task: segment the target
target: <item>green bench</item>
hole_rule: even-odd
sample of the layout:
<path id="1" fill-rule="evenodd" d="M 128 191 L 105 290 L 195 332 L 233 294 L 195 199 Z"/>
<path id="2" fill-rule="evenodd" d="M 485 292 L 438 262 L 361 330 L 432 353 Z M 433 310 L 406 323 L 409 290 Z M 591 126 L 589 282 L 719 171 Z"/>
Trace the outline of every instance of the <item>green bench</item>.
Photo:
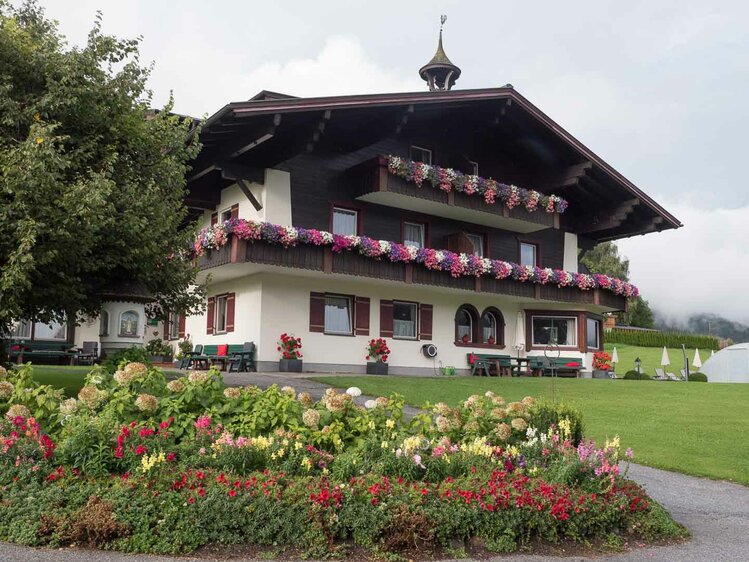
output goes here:
<path id="1" fill-rule="evenodd" d="M 223 370 L 228 368 L 229 372 L 235 371 L 239 372 L 244 371 L 256 371 L 255 362 L 255 346 L 253 342 L 247 342 L 244 344 L 228 344 L 226 355 L 218 355 L 218 350 L 219 344 L 212 344 L 203 346 L 202 354 L 190 356 L 186 369 L 189 368 L 192 363 L 203 367 L 207 367 L 211 364 L 220 363 Z"/>
<path id="2" fill-rule="evenodd" d="M 574 357 L 565 357 L 547 358 L 544 356 L 530 356 L 528 359 L 528 365 L 530 370 L 534 376 L 552 376 L 552 365 L 557 376 L 570 377 L 578 377 L 582 368 L 581 359 Z"/>
<path id="3" fill-rule="evenodd" d="M 511 375 L 512 369 L 511 356 L 507 355 L 472 353 L 467 353 L 467 359 L 468 363 L 471 367 L 471 375 L 501 376 L 506 375 Z"/>
<path id="4" fill-rule="evenodd" d="M 71 342 L 39 341 L 21 342 L 16 340 L 10 342 L 9 358 L 18 363 L 36 359 L 66 359 L 71 360 L 78 356 L 77 350 L 71 350 L 72 346 Z"/>

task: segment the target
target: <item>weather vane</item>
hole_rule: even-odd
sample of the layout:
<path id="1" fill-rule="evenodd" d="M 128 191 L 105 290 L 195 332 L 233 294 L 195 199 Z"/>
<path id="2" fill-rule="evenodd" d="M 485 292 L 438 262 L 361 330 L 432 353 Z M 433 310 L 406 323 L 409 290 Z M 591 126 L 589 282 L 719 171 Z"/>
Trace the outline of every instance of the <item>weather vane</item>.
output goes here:
<path id="1" fill-rule="evenodd" d="M 442 14 L 440 19 L 441 21 L 440 31 L 442 31 L 442 28 L 447 19 L 447 16 L 444 14 Z"/>

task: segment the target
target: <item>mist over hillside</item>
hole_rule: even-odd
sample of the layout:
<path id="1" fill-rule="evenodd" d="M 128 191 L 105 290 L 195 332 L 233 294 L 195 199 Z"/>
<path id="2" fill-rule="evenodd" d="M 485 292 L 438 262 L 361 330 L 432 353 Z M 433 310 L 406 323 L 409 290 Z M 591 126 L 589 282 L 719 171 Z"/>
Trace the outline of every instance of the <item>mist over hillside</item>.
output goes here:
<path id="1" fill-rule="evenodd" d="M 730 320 L 717 314 L 709 313 L 692 314 L 685 319 L 670 318 L 656 309 L 654 312 L 656 328 L 663 330 L 672 330 L 700 334 L 706 334 L 722 338 L 732 339 L 735 343 L 749 342 L 749 326 L 740 322 Z"/>

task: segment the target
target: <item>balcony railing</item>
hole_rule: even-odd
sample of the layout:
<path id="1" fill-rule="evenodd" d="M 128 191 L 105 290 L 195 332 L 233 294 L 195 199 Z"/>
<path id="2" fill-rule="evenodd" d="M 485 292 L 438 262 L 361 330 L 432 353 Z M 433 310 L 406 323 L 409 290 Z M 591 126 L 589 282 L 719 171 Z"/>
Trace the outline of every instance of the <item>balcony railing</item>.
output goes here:
<path id="1" fill-rule="evenodd" d="M 393 262 L 386 259 L 379 260 L 348 251 L 334 253 L 330 246 L 299 245 L 287 247 L 262 241 L 248 242 L 233 236 L 230 242 L 218 249 L 208 250 L 197 258 L 197 265 L 202 271 L 228 264 L 246 263 L 294 268 L 330 274 L 338 274 L 421 285 L 546 301 L 598 306 L 614 310 L 626 310 L 626 298 L 603 289 L 584 290 L 574 287 L 561 287 L 551 284 L 545 285 L 518 281 L 512 278 L 498 279 L 486 276 L 478 277 L 454 277 L 447 271 L 427 269 L 420 264 Z"/>

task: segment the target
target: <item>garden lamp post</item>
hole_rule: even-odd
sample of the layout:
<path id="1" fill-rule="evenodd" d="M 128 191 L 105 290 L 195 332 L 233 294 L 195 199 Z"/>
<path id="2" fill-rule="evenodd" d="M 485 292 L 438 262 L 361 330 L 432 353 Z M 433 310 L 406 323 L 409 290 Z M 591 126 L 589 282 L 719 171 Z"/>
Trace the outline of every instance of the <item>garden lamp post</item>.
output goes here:
<path id="1" fill-rule="evenodd" d="M 640 372 L 641 366 L 641 361 L 639 357 L 637 357 L 634 361 L 638 376 L 638 380 L 641 380 L 641 370 Z"/>

